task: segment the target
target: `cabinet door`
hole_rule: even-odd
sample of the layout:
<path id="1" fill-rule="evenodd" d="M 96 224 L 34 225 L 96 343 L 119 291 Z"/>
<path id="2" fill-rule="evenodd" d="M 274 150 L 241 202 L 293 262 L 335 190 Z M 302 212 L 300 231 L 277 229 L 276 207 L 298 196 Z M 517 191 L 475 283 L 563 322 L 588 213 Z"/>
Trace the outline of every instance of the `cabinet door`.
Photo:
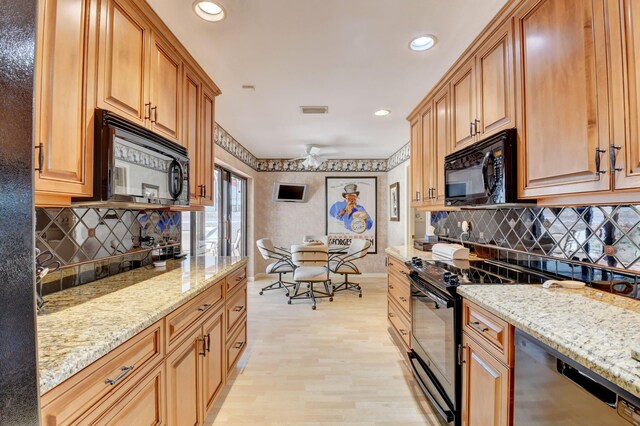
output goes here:
<path id="1" fill-rule="evenodd" d="M 494 358 L 479 345 L 463 333 L 463 344 L 464 354 L 462 371 L 462 424 L 471 426 L 482 425 L 506 426 L 510 424 L 511 410 L 511 395 L 512 371 Z"/>
<path id="2" fill-rule="evenodd" d="M 184 67 L 183 112 L 183 130 L 182 144 L 188 151 L 190 159 L 190 205 L 200 205 L 200 198 L 203 194 L 200 178 L 199 160 L 200 158 L 200 140 L 202 136 L 201 128 L 202 112 L 201 94 L 202 88 L 201 82 L 195 76 L 187 67 Z"/>
<path id="3" fill-rule="evenodd" d="M 513 57 L 513 42 L 512 23 L 510 22 L 482 45 L 476 57 L 477 70 L 478 116 L 478 126 L 479 138 L 484 138 L 502 130 L 515 127 L 515 97 Z"/>
<path id="4" fill-rule="evenodd" d="M 421 120 L 422 125 L 421 132 L 421 141 L 422 165 L 420 173 L 422 181 L 421 187 L 423 192 L 422 197 L 422 205 L 430 204 L 432 200 L 433 186 L 433 166 L 434 162 L 433 149 L 433 104 L 430 100 L 425 109 L 421 114 Z"/>
<path id="5" fill-rule="evenodd" d="M 174 425 L 187 426 L 202 424 L 201 391 L 201 361 L 204 351 L 204 339 L 201 337 L 201 327 L 193 331 L 185 340 L 166 360 L 167 380 L 167 398 L 168 424 Z"/>
<path id="6" fill-rule="evenodd" d="M 410 148 L 411 188 L 411 207 L 419 207 L 422 203 L 421 198 L 422 184 L 422 175 L 423 171 L 422 166 L 421 122 L 419 115 L 410 123 Z"/>
<path id="7" fill-rule="evenodd" d="M 451 92 L 453 131 L 452 151 L 457 150 L 473 143 L 475 139 L 476 99 L 475 72 L 475 59 L 472 58 L 460 68 L 454 76 L 451 82 Z"/>
<path id="8" fill-rule="evenodd" d="M 92 196 L 93 150 L 93 125 L 92 118 L 95 99 L 90 89 L 95 80 L 95 47 L 97 25 L 97 0 L 47 0 L 40 2 L 37 53 L 35 126 L 36 135 L 35 167 L 40 167 L 40 171 L 35 173 L 35 191 L 57 195 Z"/>
<path id="9" fill-rule="evenodd" d="M 144 126 L 150 109 L 145 105 L 145 101 L 148 97 L 146 80 L 148 59 L 149 28 L 143 18 L 133 11 L 127 3 L 116 0 L 105 0 L 102 13 L 100 37 L 98 76 L 98 106 L 113 111 Z"/>
<path id="10" fill-rule="evenodd" d="M 210 92 L 203 88 L 202 105 L 202 126 L 203 124 L 200 154 L 198 160 L 200 168 L 200 180 L 203 187 L 203 193 L 202 204 L 206 206 L 214 206 L 214 144 L 215 108 L 215 96 Z"/>
<path id="11" fill-rule="evenodd" d="M 129 393 L 108 409 L 95 423 L 97 425 L 161 425 L 166 424 L 165 381 L 165 374 L 164 365 L 162 364 L 146 377 L 138 382 Z"/>
<path id="12" fill-rule="evenodd" d="M 527 2 L 515 16 L 518 65 L 516 77 L 521 85 L 522 117 L 520 134 L 524 149 L 520 149 L 521 174 L 524 185 L 523 196 L 533 197 L 606 190 L 610 187 L 607 156 L 609 141 L 607 61 L 605 47 L 604 0 L 536 0 Z"/>
<path id="13" fill-rule="evenodd" d="M 624 144 L 617 137 L 616 146 L 624 145 L 624 149 L 618 153 L 618 158 L 615 166 L 622 169 L 616 173 L 615 188 L 620 189 L 631 189 L 640 188 L 640 4 L 634 0 L 623 0 L 619 3 L 621 8 L 619 17 L 622 28 L 624 64 L 625 64 L 622 74 L 626 76 L 626 82 L 624 86 L 625 122 L 626 126 Z"/>
<path id="14" fill-rule="evenodd" d="M 433 176 L 432 184 L 434 188 L 433 201 L 434 204 L 444 205 L 445 199 L 445 186 L 444 182 L 445 176 L 445 156 L 448 154 L 451 140 L 451 104 L 449 91 L 449 87 L 445 86 L 436 96 L 434 100 L 434 150 L 432 167 L 433 171 Z"/>
<path id="15" fill-rule="evenodd" d="M 150 118 L 151 128 L 156 132 L 172 140 L 177 142 L 179 138 L 180 110 L 180 90 L 181 64 L 178 58 L 154 32 L 151 43 L 150 90 L 150 99 L 151 107 Z"/>
<path id="16" fill-rule="evenodd" d="M 224 383 L 224 359 L 225 347 L 224 320 L 225 313 L 224 309 L 220 309 L 204 322 L 203 331 L 207 345 L 207 350 L 206 355 L 203 360 L 203 368 L 202 373 L 203 381 L 202 385 L 203 399 L 203 406 L 204 412 L 202 418 L 206 418 L 206 416 L 213 406 L 215 400 Z"/>

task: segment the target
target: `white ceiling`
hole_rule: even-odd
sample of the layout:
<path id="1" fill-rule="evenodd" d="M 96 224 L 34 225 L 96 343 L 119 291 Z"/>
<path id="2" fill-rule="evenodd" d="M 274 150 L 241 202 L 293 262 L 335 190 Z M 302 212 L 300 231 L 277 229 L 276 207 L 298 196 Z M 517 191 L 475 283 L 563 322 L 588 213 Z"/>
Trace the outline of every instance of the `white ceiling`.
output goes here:
<path id="1" fill-rule="evenodd" d="M 409 127 L 405 118 L 499 10 L 506 0 L 221 0 L 228 17 L 219 23 L 204 22 L 192 10 L 193 0 L 146 0 L 224 92 L 216 101 L 216 121 L 258 158 L 290 158 L 302 155 L 304 144 L 316 144 L 327 148 L 321 153 L 330 158 L 387 158 L 409 140 Z M 425 52 L 412 52 L 407 47 L 411 38 L 426 33 L 435 35 L 439 41 L 435 48 Z M 328 115 L 301 115 L 300 105 L 328 105 Z M 373 112 L 381 107 L 393 111 L 388 117 L 374 117 Z M 255 84 L 256 91 L 241 89 L 242 84 Z"/>

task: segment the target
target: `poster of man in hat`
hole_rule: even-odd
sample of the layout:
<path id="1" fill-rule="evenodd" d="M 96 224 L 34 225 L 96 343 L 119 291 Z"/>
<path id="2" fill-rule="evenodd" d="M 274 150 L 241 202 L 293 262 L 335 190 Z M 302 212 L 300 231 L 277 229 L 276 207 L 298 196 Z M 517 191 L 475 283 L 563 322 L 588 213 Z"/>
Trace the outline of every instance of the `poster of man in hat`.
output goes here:
<path id="1" fill-rule="evenodd" d="M 374 251 L 376 234 L 375 223 L 377 178 L 327 178 L 327 233 L 331 245 L 337 245 L 348 246 L 353 238 L 364 239 L 370 239 Z"/>

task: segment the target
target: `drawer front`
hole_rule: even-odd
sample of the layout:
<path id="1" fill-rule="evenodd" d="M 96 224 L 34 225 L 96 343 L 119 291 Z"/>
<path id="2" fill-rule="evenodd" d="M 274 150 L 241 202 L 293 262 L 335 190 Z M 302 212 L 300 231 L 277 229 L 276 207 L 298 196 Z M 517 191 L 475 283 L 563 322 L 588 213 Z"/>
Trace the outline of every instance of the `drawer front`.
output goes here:
<path id="1" fill-rule="evenodd" d="M 463 329 L 480 343 L 499 360 L 509 366 L 513 366 L 513 326 L 482 308 L 466 300 L 463 300 Z"/>
<path id="2" fill-rule="evenodd" d="M 226 327 L 227 331 L 232 330 L 239 322 L 243 317 L 247 311 L 247 286 L 245 285 L 231 296 L 226 302 Z"/>
<path id="3" fill-rule="evenodd" d="M 399 276 L 403 276 L 405 272 L 406 273 L 409 274 L 409 270 L 403 262 L 392 256 L 388 256 L 387 261 L 388 271 L 391 272 L 398 274 Z"/>
<path id="4" fill-rule="evenodd" d="M 411 325 L 409 320 L 407 319 L 402 311 L 402 309 L 397 306 L 392 299 L 388 299 L 388 318 L 393 327 L 399 336 L 405 344 L 408 350 L 411 346 L 410 340 L 411 330 Z"/>
<path id="5" fill-rule="evenodd" d="M 405 315 L 410 316 L 410 288 L 408 282 L 399 278 L 392 274 L 388 276 L 388 296 L 392 299 L 405 311 Z"/>
<path id="6" fill-rule="evenodd" d="M 247 338 L 246 319 L 245 317 L 244 323 L 240 325 L 239 329 L 232 338 L 228 340 L 227 347 L 227 372 L 229 373 L 235 366 L 240 356 L 243 352 L 246 346 Z"/>
<path id="7" fill-rule="evenodd" d="M 223 300 L 222 290 L 224 279 L 214 284 L 200 295 L 189 302 L 166 317 L 167 349 L 168 353 L 178 344 L 183 333 L 193 324 L 198 320 L 204 317 L 205 314 L 212 312 L 214 307 Z"/>
<path id="8" fill-rule="evenodd" d="M 243 284 L 247 282 L 247 276 L 246 267 L 243 267 L 233 272 L 226 277 L 226 286 L 227 296 L 231 292 L 233 292 L 236 287 Z"/>
<path id="9" fill-rule="evenodd" d="M 96 413 L 86 411 L 99 402 L 122 389 L 133 386 L 135 382 L 149 372 L 164 356 L 164 333 L 162 320 L 153 326 L 142 332 L 43 396 L 42 401 L 42 424 L 47 425 L 64 425 L 78 422 L 83 423 L 87 421 L 86 417 Z"/>

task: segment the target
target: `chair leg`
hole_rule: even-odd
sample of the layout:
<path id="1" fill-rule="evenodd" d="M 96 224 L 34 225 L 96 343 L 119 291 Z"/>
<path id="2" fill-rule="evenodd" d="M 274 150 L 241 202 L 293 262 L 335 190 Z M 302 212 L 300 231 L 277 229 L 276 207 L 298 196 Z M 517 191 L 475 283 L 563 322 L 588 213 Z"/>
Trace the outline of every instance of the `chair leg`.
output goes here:
<path id="1" fill-rule="evenodd" d="M 357 293 L 359 297 L 362 297 L 362 291 L 360 286 L 358 283 L 352 282 L 349 281 L 349 274 L 344 274 L 345 276 L 345 281 L 340 284 L 337 286 L 333 286 L 333 290 L 334 292 L 345 291 L 345 290 L 350 291 Z"/>
<path id="2" fill-rule="evenodd" d="M 279 277 L 277 281 L 265 287 L 264 286 L 258 294 L 263 295 L 263 292 L 266 291 L 280 289 L 284 289 L 287 297 L 289 294 L 289 288 L 295 286 L 295 283 L 290 283 L 283 281 L 282 277 L 283 273 L 278 273 Z"/>
<path id="3" fill-rule="evenodd" d="M 327 291 L 326 293 L 315 289 L 314 286 L 315 282 L 307 282 L 307 290 L 300 291 L 301 282 L 297 283 L 293 293 L 289 295 L 288 304 L 292 304 L 292 300 L 299 299 L 310 299 L 312 302 L 312 309 L 316 311 L 317 299 L 322 298 L 329 298 L 329 302 L 333 301 L 333 294 L 329 292 L 328 288 L 328 284 L 331 281 L 324 281 L 323 283 Z"/>

